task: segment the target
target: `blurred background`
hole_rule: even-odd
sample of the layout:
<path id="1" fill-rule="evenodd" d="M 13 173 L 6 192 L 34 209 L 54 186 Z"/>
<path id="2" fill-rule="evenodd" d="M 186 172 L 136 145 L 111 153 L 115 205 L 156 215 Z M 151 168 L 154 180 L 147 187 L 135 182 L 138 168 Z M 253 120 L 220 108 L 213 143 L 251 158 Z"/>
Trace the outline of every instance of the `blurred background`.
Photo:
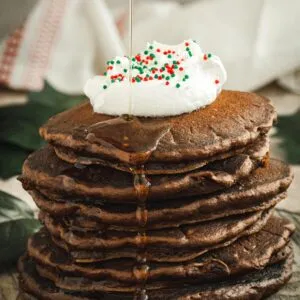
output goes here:
<path id="1" fill-rule="evenodd" d="M 38 225 L 22 226 L 27 230 L 15 230 L 15 240 L 12 232 L 17 220 L 29 219 L 33 217 L 32 213 L 24 217 L 22 210 L 37 211 L 35 206 L 16 179 L 21 170 L 22 163 L 29 153 L 42 146 L 43 142 L 38 135 L 38 129 L 49 117 L 83 101 L 82 90 L 87 79 L 103 72 L 106 61 L 114 56 L 128 54 L 128 27 L 129 13 L 128 0 L 0 0 L 0 192 L 0 262 L 6 260 L 11 249 L 18 248 L 21 252 L 26 238 Z M 279 122 L 272 132 L 271 143 L 273 156 L 286 160 L 291 164 L 295 174 L 295 179 L 289 193 L 289 199 L 281 205 L 284 210 L 300 212 L 299 198 L 300 192 L 300 15 L 300 0 L 133 0 L 134 13 L 133 18 L 133 45 L 134 53 L 144 48 L 146 43 L 154 40 L 168 44 L 177 44 L 188 38 L 196 40 L 203 49 L 220 56 L 228 72 L 228 81 L 225 88 L 256 92 L 269 97 L 277 108 Z M 0 300 L 3 293 L 13 293 L 13 286 L 1 293 L 0 284 Z M 10 260 L 14 260 L 18 253 L 11 253 Z"/>

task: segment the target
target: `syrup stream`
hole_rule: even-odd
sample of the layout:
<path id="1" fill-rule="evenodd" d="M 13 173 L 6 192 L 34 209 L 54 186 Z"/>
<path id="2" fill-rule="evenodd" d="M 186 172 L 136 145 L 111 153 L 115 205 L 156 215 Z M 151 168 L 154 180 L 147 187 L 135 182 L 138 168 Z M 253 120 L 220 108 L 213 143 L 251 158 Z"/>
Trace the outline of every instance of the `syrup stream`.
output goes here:
<path id="1" fill-rule="evenodd" d="M 132 65 L 133 47 L 133 0 L 129 0 L 129 86 L 130 90 L 129 95 L 129 100 L 128 115 L 131 116 L 132 114 Z"/>

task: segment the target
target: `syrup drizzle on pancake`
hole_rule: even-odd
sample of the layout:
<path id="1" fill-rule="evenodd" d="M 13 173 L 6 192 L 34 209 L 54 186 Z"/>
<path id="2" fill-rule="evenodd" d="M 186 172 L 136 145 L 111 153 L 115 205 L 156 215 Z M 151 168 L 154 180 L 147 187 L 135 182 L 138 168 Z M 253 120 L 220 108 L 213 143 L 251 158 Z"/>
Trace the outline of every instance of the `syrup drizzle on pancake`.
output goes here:
<path id="1" fill-rule="evenodd" d="M 147 280 L 149 273 L 150 267 L 147 260 L 147 223 L 148 219 L 147 200 L 151 184 L 144 172 L 144 164 L 147 162 L 153 151 L 155 151 L 161 138 L 171 129 L 171 124 L 167 125 L 159 124 L 155 127 L 147 125 L 147 121 L 143 121 L 135 117 L 126 115 L 106 121 L 94 124 L 87 129 L 86 134 L 86 139 L 92 143 L 104 144 L 117 151 L 118 155 L 127 161 L 131 164 L 130 170 L 133 176 L 133 187 L 135 191 L 137 204 L 136 211 L 136 217 L 138 228 L 136 239 L 138 248 L 135 265 L 133 268 L 133 274 L 137 282 L 136 291 L 134 297 L 135 300 L 147 300 L 148 298 L 146 287 Z"/>
<path id="2" fill-rule="evenodd" d="M 123 116 L 117 118 L 95 124 L 89 127 L 86 133 L 86 139 L 93 143 L 105 144 L 114 149 L 124 159 L 131 163 L 130 170 L 133 176 L 133 187 L 135 191 L 137 205 L 136 208 L 136 218 L 138 227 L 136 239 L 138 249 L 136 257 L 136 262 L 133 268 L 133 274 L 137 282 L 136 291 L 134 297 L 135 300 L 148 300 L 146 285 L 150 268 L 147 259 L 147 225 L 148 217 L 147 200 L 151 185 L 144 171 L 144 164 L 147 162 L 153 151 L 155 151 L 160 140 L 170 129 L 172 125 L 166 125 L 148 126 L 146 121 L 142 121 L 135 117 L 129 116 Z"/>

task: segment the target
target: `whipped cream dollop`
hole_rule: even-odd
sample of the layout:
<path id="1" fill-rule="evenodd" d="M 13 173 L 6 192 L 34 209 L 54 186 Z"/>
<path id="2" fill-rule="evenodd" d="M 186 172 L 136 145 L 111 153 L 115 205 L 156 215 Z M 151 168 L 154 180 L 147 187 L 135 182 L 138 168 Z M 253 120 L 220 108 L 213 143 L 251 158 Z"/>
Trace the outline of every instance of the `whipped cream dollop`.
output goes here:
<path id="1" fill-rule="evenodd" d="M 188 40 L 176 46 L 165 45 L 157 42 L 149 43 L 144 51 L 131 58 L 131 63 L 128 57 L 119 57 L 107 62 L 107 69 L 103 76 L 96 76 L 88 81 L 84 88 L 84 92 L 89 98 L 95 112 L 111 115 L 117 115 L 130 114 L 136 116 L 152 117 L 171 116 L 189 112 L 211 104 L 216 99 L 222 88 L 227 78 L 226 72 L 220 58 L 210 53 L 203 52 L 198 44 L 192 40 Z"/>

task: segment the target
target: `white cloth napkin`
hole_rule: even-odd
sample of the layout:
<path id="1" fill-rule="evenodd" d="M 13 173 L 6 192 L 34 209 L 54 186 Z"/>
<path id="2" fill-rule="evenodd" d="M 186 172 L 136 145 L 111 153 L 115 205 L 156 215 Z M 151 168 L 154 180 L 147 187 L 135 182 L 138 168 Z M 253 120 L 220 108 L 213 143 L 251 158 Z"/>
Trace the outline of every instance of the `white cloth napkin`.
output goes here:
<path id="1" fill-rule="evenodd" d="M 273 80 L 285 76 L 280 82 L 285 86 L 297 90 L 299 82 L 289 74 L 300 67 L 300 0 L 201 0 L 182 5 L 175 1 L 155 0 L 157 1 L 134 0 L 134 51 L 142 50 L 148 41 L 156 40 L 165 43 L 176 44 L 187 38 L 196 39 L 204 50 L 213 52 L 220 56 L 228 72 L 228 82 L 226 88 L 246 90 L 253 90 Z M 30 15 L 25 25 L 0 45 L 0 83 L 15 89 L 40 90 L 43 86 L 43 79 L 47 80 L 58 90 L 68 93 L 80 93 L 87 79 L 103 71 L 106 60 L 117 55 L 124 55 L 127 43 L 128 0 L 40 0 Z"/>
<path id="2" fill-rule="evenodd" d="M 103 0 L 40 0 L 31 13 L 23 26 L 19 28 L 4 41 L 0 44 L 0 83 L 14 89 L 37 90 L 43 89 L 44 79 L 49 81 L 54 87 L 63 92 L 70 93 L 82 93 L 83 86 L 87 80 L 104 69 L 105 62 L 112 57 L 124 54 L 123 45 L 111 13 Z"/>
<path id="3" fill-rule="evenodd" d="M 183 5 L 168 1 L 155 1 L 139 2 L 138 15 L 135 20 L 134 33 L 135 38 L 134 47 L 136 51 L 142 49 L 147 41 L 156 40 L 165 43 L 175 44 L 180 42 L 184 39 L 191 38 L 197 40 L 203 49 L 214 53 L 220 56 L 228 72 L 228 80 L 226 88 L 246 90 L 253 90 L 300 67 L 300 0 L 294 0 L 213 0 L 202 0 Z"/>

